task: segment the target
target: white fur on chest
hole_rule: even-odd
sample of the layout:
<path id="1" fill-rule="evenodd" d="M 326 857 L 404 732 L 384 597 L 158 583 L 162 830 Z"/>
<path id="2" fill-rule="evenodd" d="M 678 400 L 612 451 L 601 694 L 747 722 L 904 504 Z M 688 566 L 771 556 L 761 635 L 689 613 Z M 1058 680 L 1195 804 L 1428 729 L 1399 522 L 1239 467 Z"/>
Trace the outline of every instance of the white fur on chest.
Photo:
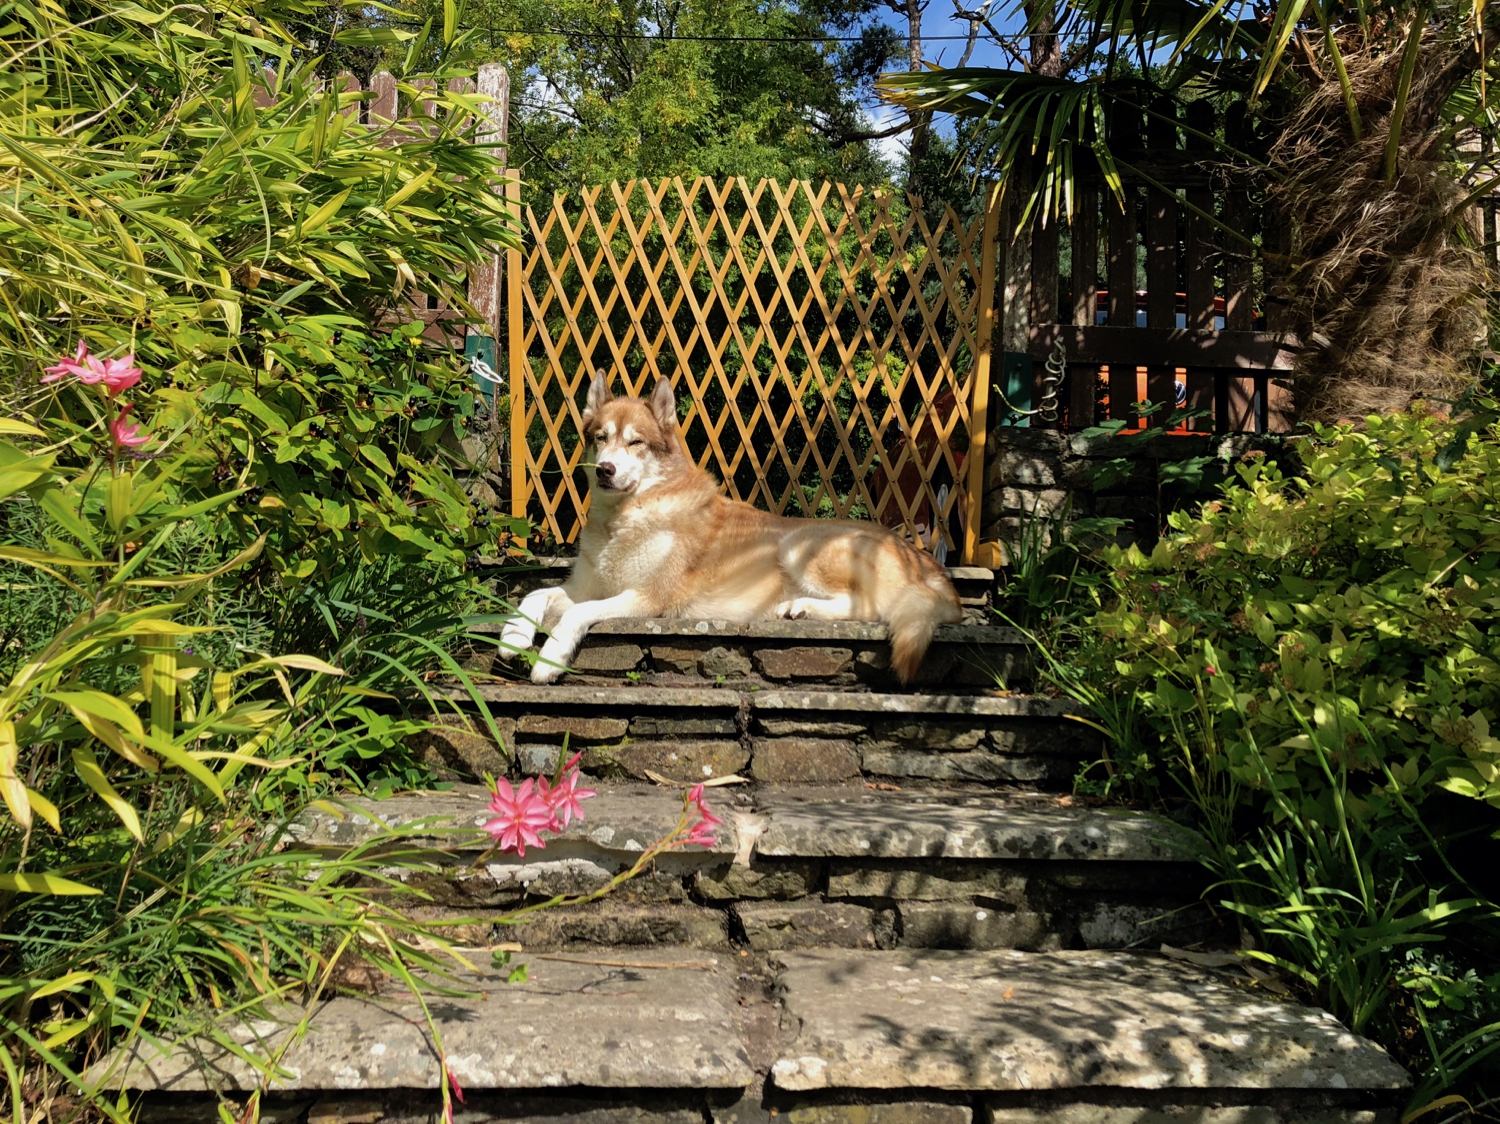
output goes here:
<path id="1" fill-rule="evenodd" d="M 621 512 L 609 521 L 608 533 L 599 537 L 603 540 L 582 544 L 604 596 L 656 586 L 675 573 L 678 550 L 675 534 L 661 528 L 656 514 L 642 508 L 633 508 Z"/>

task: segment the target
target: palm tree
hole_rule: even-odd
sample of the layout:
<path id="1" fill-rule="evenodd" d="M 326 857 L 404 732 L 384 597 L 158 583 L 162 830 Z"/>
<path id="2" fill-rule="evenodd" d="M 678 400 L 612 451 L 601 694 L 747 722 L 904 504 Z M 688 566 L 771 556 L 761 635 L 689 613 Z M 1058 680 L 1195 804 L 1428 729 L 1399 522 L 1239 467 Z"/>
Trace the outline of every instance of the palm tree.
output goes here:
<path id="1" fill-rule="evenodd" d="M 1004 190 L 1029 184 L 1018 225 L 1071 219 L 1076 184 L 1081 177 L 1099 177 L 1123 206 L 1122 176 L 1155 182 L 1113 123 L 1168 118 L 1210 149 L 1217 171 L 1261 191 L 1291 237 L 1289 245 L 1259 248 L 1305 346 L 1295 382 L 1300 417 L 1322 420 L 1406 407 L 1415 398 L 1453 396 L 1471 375 L 1485 340 L 1486 258 L 1478 251 L 1485 236 L 1465 223 L 1474 201 L 1492 189 L 1497 121 L 1486 88 L 1500 38 L 1500 16 L 1477 0 L 1395 0 L 1381 5 L 1364 0 L 1032 0 L 1025 9 L 1033 50 L 1014 70 L 970 68 L 884 75 L 879 85 L 885 98 L 910 108 L 965 118 L 964 136 Z M 1244 105 L 1242 127 L 1213 127 L 1214 116 L 1182 111 L 1203 101 Z M 1055 36 L 1043 59 L 1035 48 L 1038 31 Z"/>

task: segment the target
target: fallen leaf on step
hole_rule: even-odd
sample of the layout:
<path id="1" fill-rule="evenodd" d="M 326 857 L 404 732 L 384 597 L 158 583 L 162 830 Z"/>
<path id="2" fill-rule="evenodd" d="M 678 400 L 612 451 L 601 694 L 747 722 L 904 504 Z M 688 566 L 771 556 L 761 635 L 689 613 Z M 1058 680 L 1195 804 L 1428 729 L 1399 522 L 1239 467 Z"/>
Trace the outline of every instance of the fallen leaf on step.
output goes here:
<path id="1" fill-rule="evenodd" d="M 700 784 L 706 788 L 749 783 L 748 779 L 736 774 L 731 774 L 698 781 L 681 781 L 672 779 L 650 770 L 645 770 L 646 776 L 652 781 L 660 785 L 678 788 L 691 788 Z"/>
<path id="2" fill-rule="evenodd" d="M 887 783 L 871 782 L 866 782 L 864 786 L 867 789 L 890 792 L 900 792 L 904 790 L 897 785 Z"/>
<path id="3" fill-rule="evenodd" d="M 1244 962 L 1242 957 L 1236 953 L 1196 952 L 1175 948 L 1164 943 L 1159 952 L 1168 958 L 1193 964 L 1202 967 L 1218 967 L 1243 966 Z"/>

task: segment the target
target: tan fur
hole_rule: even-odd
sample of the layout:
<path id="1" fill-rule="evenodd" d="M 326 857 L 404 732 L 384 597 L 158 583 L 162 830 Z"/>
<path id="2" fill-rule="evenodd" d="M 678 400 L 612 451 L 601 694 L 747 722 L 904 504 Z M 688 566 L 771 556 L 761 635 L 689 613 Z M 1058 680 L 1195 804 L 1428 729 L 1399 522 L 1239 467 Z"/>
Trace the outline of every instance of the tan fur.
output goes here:
<path id="1" fill-rule="evenodd" d="M 528 648 L 538 624 L 552 632 L 532 675 L 540 683 L 557 678 L 593 622 L 614 617 L 672 617 L 746 622 L 779 617 L 884 621 L 892 627 L 892 666 L 903 683 L 911 681 L 938 625 L 961 620 L 960 602 L 945 570 L 931 557 L 874 523 L 780 518 L 723 495 L 719 483 L 689 459 L 680 441 L 670 387 L 661 383 L 651 399 L 611 398 L 602 372 L 591 387 L 583 431 L 590 445 L 591 512 L 582 533 L 573 576 L 563 588 L 532 593 L 502 636 L 503 651 Z"/>

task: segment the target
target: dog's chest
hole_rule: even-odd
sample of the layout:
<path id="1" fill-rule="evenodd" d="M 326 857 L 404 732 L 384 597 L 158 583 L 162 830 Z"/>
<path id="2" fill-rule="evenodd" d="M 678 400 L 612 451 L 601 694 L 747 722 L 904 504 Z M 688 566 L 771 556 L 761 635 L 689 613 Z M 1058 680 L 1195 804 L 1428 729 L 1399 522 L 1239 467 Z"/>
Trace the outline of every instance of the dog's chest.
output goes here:
<path id="1" fill-rule="evenodd" d="M 598 579 L 613 592 L 644 588 L 672 579 L 676 571 L 677 542 L 674 534 L 660 525 L 649 511 L 621 511 L 609 521 L 608 532 L 595 544 L 592 560 Z"/>

